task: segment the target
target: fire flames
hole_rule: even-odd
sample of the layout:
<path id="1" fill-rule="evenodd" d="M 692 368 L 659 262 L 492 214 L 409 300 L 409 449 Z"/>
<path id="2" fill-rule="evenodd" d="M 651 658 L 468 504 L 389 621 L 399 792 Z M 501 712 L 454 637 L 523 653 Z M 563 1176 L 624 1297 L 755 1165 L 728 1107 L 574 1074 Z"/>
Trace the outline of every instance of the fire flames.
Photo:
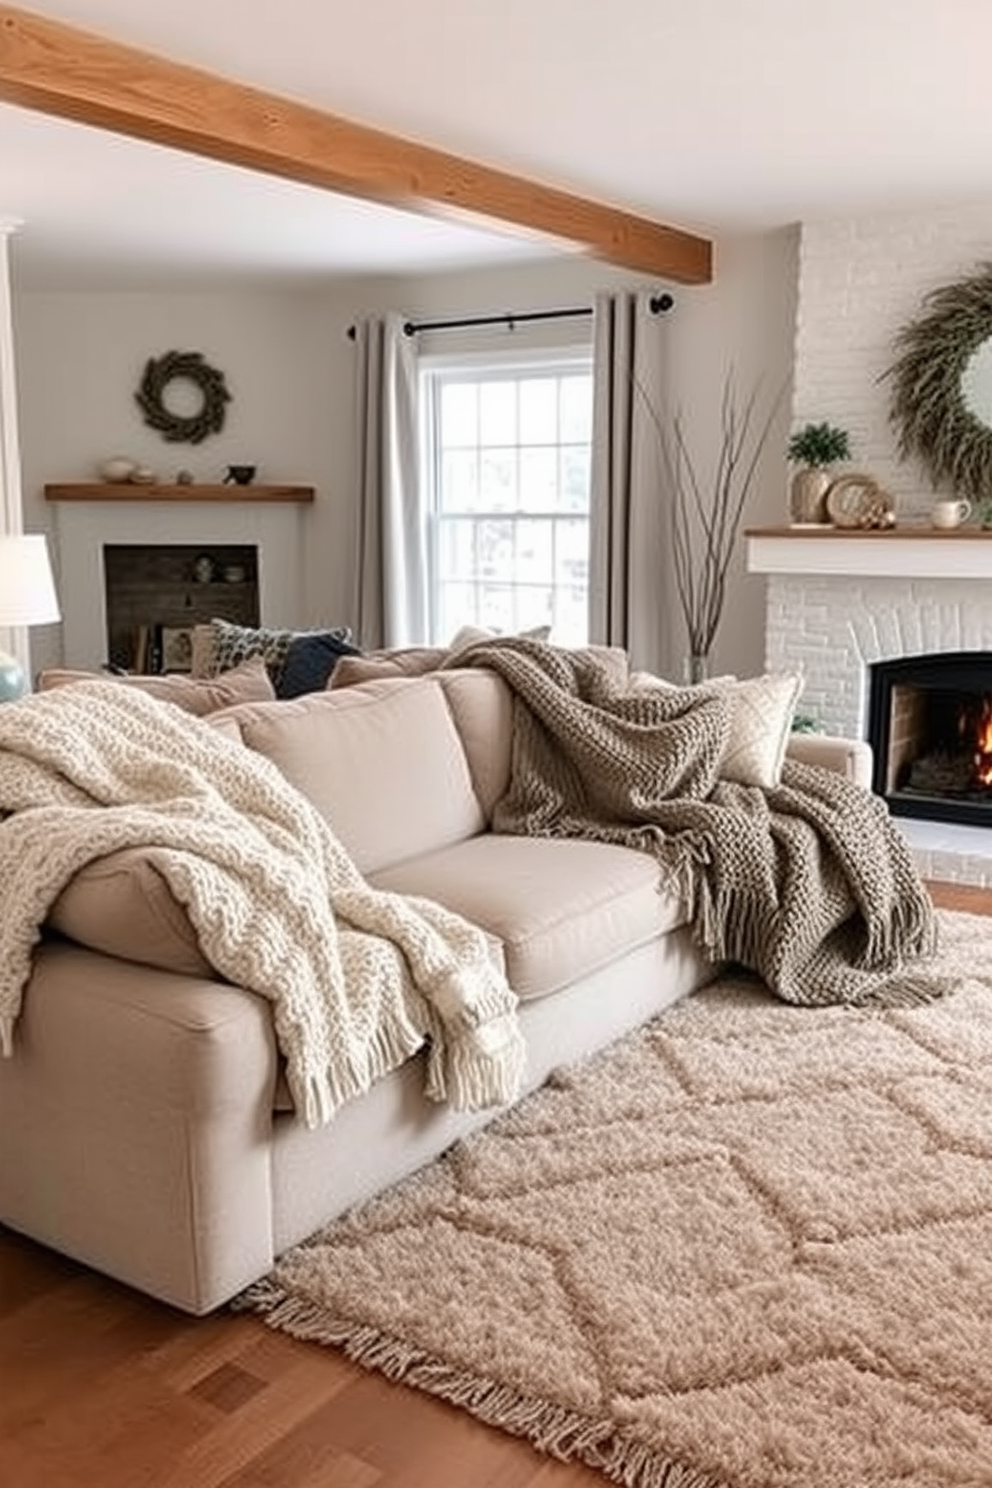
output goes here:
<path id="1" fill-rule="evenodd" d="M 983 701 L 980 714 L 975 727 L 973 760 L 974 768 L 974 778 L 977 784 L 984 786 L 992 786 L 992 699 L 986 697 Z"/>

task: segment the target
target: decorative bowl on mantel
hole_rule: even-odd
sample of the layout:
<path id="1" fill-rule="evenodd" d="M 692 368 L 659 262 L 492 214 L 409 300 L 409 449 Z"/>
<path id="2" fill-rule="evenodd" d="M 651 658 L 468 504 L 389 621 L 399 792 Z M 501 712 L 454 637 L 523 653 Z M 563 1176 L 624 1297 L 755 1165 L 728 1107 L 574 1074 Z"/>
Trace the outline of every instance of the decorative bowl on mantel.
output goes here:
<path id="1" fill-rule="evenodd" d="M 115 484 L 128 482 L 139 467 L 136 461 L 124 456 L 114 456 L 101 461 L 97 468 L 101 479 L 107 483 Z"/>
<path id="2" fill-rule="evenodd" d="M 870 475 L 859 473 L 851 473 L 840 477 L 831 484 L 826 497 L 826 507 L 829 518 L 836 527 L 844 529 L 887 529 L 895 526 L 895 513 L 891 498 Z"/>

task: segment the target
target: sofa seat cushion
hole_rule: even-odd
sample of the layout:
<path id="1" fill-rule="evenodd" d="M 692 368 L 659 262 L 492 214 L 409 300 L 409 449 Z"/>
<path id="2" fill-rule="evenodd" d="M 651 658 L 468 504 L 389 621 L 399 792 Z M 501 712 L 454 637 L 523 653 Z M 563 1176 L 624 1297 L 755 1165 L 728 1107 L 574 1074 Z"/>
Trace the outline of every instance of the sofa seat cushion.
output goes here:
<path id="1" fill-rule="evenodd" d="M 659 867 L 649 855 L 624 847 L 593 842 L 484 834 L 377 872 L 370 879 L 379 888 L 431 898 L 468 919 L 502 941 L 509 984 L 522 1000 L 542 997 L 565 986 L 657 936 L 686 923 L 686 915 L 678 899 L 659 888 Z"/>

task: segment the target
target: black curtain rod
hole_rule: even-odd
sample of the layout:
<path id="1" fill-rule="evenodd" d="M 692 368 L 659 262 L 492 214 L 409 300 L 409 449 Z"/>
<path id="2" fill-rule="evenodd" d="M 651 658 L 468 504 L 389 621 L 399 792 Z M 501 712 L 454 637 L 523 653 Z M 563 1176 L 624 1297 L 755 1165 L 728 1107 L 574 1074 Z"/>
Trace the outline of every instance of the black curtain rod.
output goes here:
<path id="1" fill-rule="evenodd" d="M 593 312 L 592 306 L 515 313 L 509 312 L 487 316 L 469 317 L 437 321 L 405 322 L 403 328 L 405 335 L 412 336 L 420 332 L 504 324 L 511 328 L 522 323 L 591 316 Z M 674 306 L 674 298 L 669 292 L 663 292 L 650 297 L 648 303 L 651 314 L 665 313 Z M 354 341 L 356 334 L 356 326 L 349 326 L 347 336 Z"/>
<path id="2" fill-rule="evenodd" d="M 403 329 L 405 335 L 410 336 L 422 332 L 504 324 L 510 328 L 523 323 L 592 316 L 594 309 L 590 306 L 515 313 L 511 312 L 486 316 L 468 317 L 436 321 L 405 322 Z M 666 292 L 649 298 L 649 307 L 652 314 L 665 312 L 674 305 L 673 295 Z"/>

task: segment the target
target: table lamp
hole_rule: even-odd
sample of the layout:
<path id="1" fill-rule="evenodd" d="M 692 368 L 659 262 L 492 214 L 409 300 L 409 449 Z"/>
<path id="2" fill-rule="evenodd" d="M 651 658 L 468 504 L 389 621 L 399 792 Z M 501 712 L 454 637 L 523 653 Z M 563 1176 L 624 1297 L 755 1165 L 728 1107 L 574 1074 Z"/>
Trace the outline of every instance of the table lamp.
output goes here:
<path id="1" fill-rule="evenodd" d="M 56 622 L 61 618 L 44 535 L 19 535 L 0 536 L 0 627 L 17 628 Z M 14 700 L 22 696 L 28 688 L 24 669 L 16 657 L 0 649 L 0 702 Z"/>

